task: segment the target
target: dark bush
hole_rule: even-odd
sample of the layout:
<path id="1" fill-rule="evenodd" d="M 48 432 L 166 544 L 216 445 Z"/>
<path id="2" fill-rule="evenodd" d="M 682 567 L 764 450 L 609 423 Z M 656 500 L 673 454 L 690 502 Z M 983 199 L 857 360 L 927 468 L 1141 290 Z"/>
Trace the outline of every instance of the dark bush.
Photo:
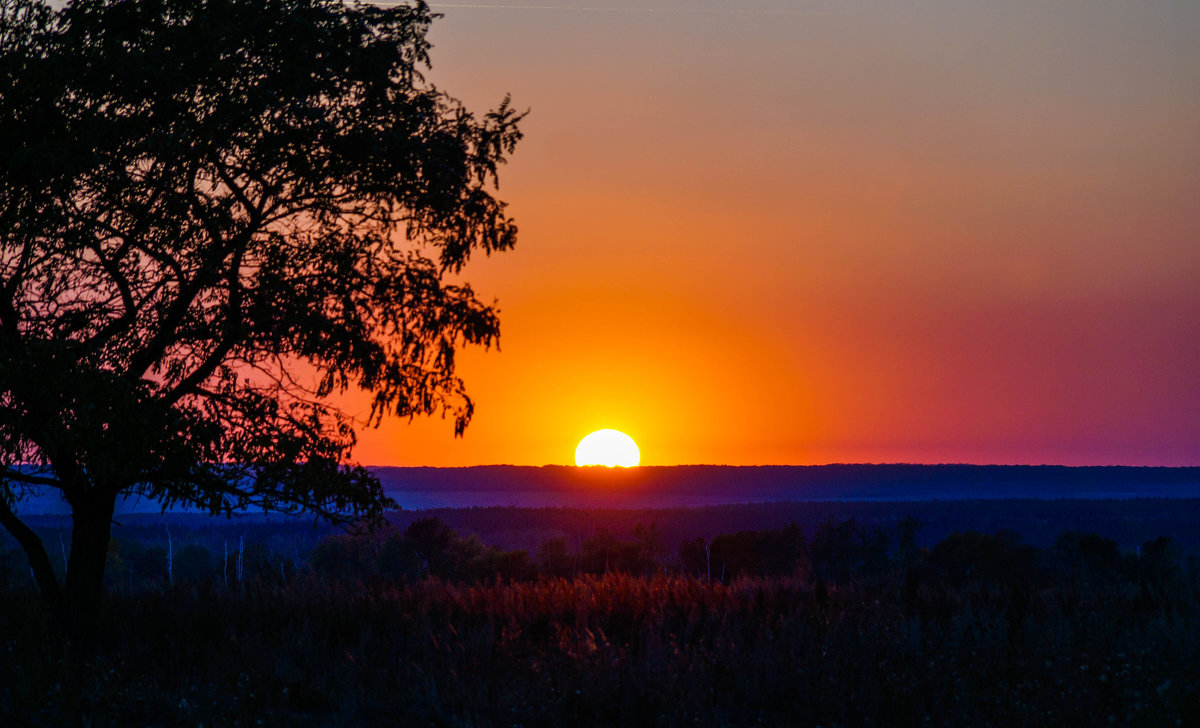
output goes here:
<path id="1" fill-rule="evenodd" d="M 999 531 L 994 534 L 983 534 L 972 530 L 951 535 L 933 547 L 928 556 L 927 563 L 939 578 L 955 588 L 974 581 L 989 581 L 1013 586 L 1033 584 L 1037 573 L 1037 549 L 1021 543 L 1018 535 L 1008 531 Z"/>

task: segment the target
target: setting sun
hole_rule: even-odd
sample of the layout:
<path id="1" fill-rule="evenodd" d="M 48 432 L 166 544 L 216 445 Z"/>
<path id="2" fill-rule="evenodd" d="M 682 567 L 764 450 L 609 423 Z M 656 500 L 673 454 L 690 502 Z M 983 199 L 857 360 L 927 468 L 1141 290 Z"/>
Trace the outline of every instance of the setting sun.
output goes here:
<path id="1" fill-rule="evenodd" d="M 591 433 L 582 439 L 576 448 L 575 461 L 578 466 L 594 465 L 631 467 L 640 464 L 640 451 L 632 438 L 622 432 L 611 429 L 603 429 Z"/>

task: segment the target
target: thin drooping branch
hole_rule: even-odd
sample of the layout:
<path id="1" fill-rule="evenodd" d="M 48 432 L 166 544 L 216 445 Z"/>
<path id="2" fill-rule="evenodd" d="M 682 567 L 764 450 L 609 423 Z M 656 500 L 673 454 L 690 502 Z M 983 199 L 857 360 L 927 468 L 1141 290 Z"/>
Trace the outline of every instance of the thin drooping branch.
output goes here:
<path id="1" fill-rule="evenodd" d="M 18 287 L 22 283 L 31 263 L 34 243 L 26 238 L 21 245 L 21 249 L 14 269 L 0 290 L 0 296 L 5 300 L 11 300 L 14 296 Z"/>
<path id="2" fill-rule="evenodd" d="M 42 594 L 48 597 L 51 604 L 56 606 L 61 600 L 61 587 L 54 572 L 50 559 L 41 540 L 32 529 L 19 519 L 7 503 L 0 499 L 0 523 L 17 541 L 25 552 L 35 579 Z"/>

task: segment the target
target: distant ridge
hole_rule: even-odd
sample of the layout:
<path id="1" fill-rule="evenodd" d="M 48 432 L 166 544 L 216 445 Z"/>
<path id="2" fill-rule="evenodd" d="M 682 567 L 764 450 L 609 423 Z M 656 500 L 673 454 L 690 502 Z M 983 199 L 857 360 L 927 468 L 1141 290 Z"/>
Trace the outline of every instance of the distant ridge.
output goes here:
<path id="1" fill-rule="evenodd" d="M 662 498 L 692 496 L 713 502 L 789 500 L 910 500 L 990 498 L 1077 498 L 1200 497 L 1200 467 L 1005 465 L 836 464 L 812 466 L 720 466 L 714 465 L 652 466 L 624 469 L 500 465 L 452 468 L 372 467 L 388 492 L 501 494 L 505 493 L 624 496 L 620 500 L 640 495 Z"/>

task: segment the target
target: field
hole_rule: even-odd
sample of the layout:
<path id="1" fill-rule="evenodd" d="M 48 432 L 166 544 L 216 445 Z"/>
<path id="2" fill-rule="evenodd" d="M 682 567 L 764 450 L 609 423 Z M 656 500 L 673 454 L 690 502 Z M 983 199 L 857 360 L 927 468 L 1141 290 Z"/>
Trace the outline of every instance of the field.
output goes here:
<path id="1" fill-rule="evenodd" d="M 1013 530 L 961 531 L 929 538 L 917 504 L 898 504 L 884 518 L 823 516 L 815 526 L 787 523 L 669 541 L 671 511 L 623 530 L 618 524 L 647 513 L 592 512 L 593 529 L 574 539 L 548 521 L 588 515 L 544 509 L 504 512 L 516 541 L 538 531 L 547 537 L 536 550 L 502 549 L 426 514 L 407 514 L 392 530 L 371 535 L 322 534 L 308 547 L 283 523 L 235 540 L 228 557 L 201 545 L 199 537 L 229 538 L 171 524 L 171 541 L 138 540 L 128 531 L 110 556 L 110 590 L 100 645 L 87 657 L 64 651 L 12 553 L 6 559 L 0 603 L 0 711 L 7 725 L 432 725 L 443 726 L 700 725 L 908 726 L 1193 725 L 1200 723 L 1200 562 L 1167 531 L 1128 548 L 1105 535 L 1065 528 L 1048 543 L 1029 541 Z M 1148 520 L 1137 504 L 1109 502 L 1115 523 L 1122 512 L 1151 530 L 1174 522 Z M 1195 503 L 1178 501 L 1169 511 L 1186 515 Z M 493 515 L 490 510 L 459 513 L 467 519 Z M 1025 512 L 1018 521 L 1050 526 Z"/>

